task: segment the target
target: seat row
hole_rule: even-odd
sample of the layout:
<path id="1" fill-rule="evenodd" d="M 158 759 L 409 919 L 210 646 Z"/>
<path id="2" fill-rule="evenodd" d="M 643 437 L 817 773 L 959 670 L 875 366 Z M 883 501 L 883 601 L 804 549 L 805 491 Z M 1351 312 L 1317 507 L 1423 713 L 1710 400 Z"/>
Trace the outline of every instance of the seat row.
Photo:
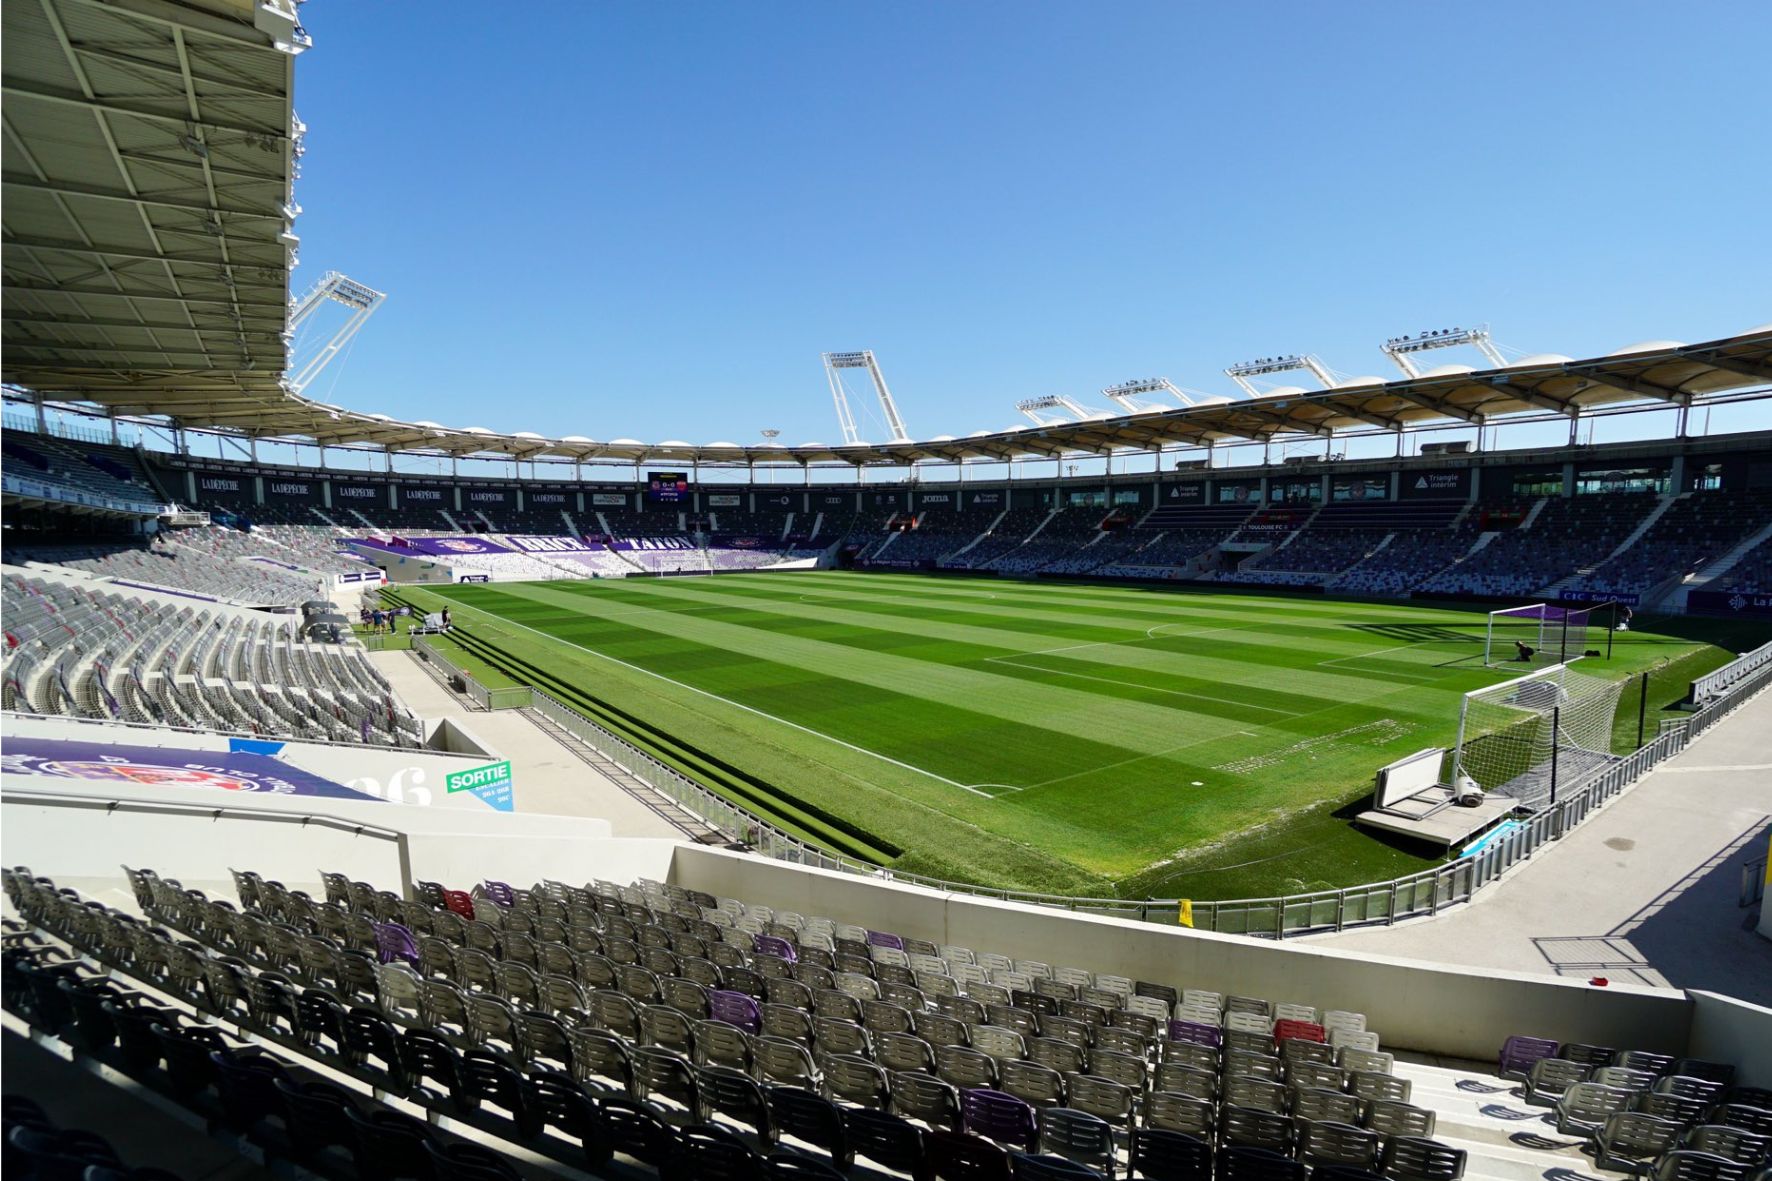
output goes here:
<path id="1" fill-rule="evenodd" d="M 694 1124 L 717 1115 L 735 1118 L 766 1141 L 785 1133 L 816 1143 L 835 1144 L 834 1163 L 871 1145 L 891 1168 L 901 1162 L 948 1177 L 932 1160 L 943 1152 L 962 1162 L 1014 1160 L 1016 1176 L 1100 1176 L 1042 1158 L 1041 1149 L 1092 1161 L 1106 1174 L 1115 1169 L 1118 1149 L 1109 1122 L 1086 1112 L 1055 1107 L 1041 1112 L 1005 1093 L 973 1087 L 960 1093 L 958 1128 L 921 1128 L 887 1109 L 844 1105 L 812 1088 L 777 1084 L 765 1089 L 744 1072 L 710 1063 L 696 1064 L 664 1046 L 627 1044 L 619 1035 L 581 1029 L 523 1065 L 483 1039 L 449 1030 L 403 1027 L 366 1005 L 347 1006 L 321 988 L 293 989 L 271 978 L 266 988 L 245 988 L 245 1010 L 196 992 L 184 998 L 271 1039 L 302 1049 L 400 1094 L 440 1087 L 436 1099 L 468 1113 L 487 1103 L 503 1111 L 521 1135 L 545 1132 L 547 1106 L 538 1094 L 577 1106 L 562 1094 L 565 1086 L 601 1111 L 620 1111 L 646 1118 L 661 1100 L 686 1128 L 670 1136 L 721 1135 L 696 1131 Z M 1280 1155 L 1237 1140 L 1246 1121 L 1231 1118 L 1222 1144 L 1157 1128 L 1134 1128 L 1128 1138 L 1128 1165 L 1145 1176 L 1209 1178 L 1216 1158 L 1222 1175 L 1304 1178 L 1306 1166 L 1382 1162 L 1370 1133 L 1318 1123 L 1297 1140 L 1297 1157 Z M 102 913 L 107 921 L 129 925 L 126 917 L 14 872 L 7 877 L 8 892 L 31 920 L 74 937 L 91 929 L 79 919 Z M 1400 1136 L 1382 1157 L 1389 1176 L 1401 1178 L 1456 1176 L 1456 1172 L 1412 1172 L 1423 1155 L 1462 1163 L 1462 1155 L 1442 1146 L 1423 1148 Z M 108 994 L 109 982 L 73 980 L 61 991 L 71 1011 L 97 1009 L 120 1031 L 131 1021 Z M 124 971 L 152 973 L 162 956 L 109 961 Z M 241 1094 L 269 1091 L 264 1079 L 235 1081 L 221 1078 Z M 162 1047 L 154 1053 L 171 1064 L 179 1051 Z M 113 940 L 92 942 L 93 951 L 120 946 Z M 266 981 L 274 973 L 242 977 Z"/>

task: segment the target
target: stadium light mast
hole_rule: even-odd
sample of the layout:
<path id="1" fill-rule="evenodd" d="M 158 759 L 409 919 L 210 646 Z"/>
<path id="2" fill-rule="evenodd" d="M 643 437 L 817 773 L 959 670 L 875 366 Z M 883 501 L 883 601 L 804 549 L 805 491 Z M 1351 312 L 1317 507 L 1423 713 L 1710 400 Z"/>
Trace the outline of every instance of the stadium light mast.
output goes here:
<path id="1" fill-rule="evenodd" d="M 385 293 L 375 290 L 336 271 L 327 271 L 313 287 L 290 303 L 286 335 L 291 336 L 327 301 L 337 302 L 353 310 L 346 322 L 318 352 L 286 374 L 287 384 L 294 393 L 301 394 L 354 337 L 387 297 Z"/>
<path id="2" fill-rule="evenodd" d="M 1102 388 L 1101 394 L 1130 413 L 1138 413 L 1169 409 L 1166 405 L 1139 402 L 1139 396 L 1149 394 L 1165 394 L 1174 398 L 1184 407 L 1191 407 L 1198 404 L 1164 376 L 1131 380 Z"/>
<path id="3" fill-rule="evenodd" d="M 1326 390 L 1335 384 L 1327 369 L 1317 357 L 1307 354 L 1288 354 L 1281 356 L 1259 359 L 1230 366 L 1223 371 L 1251 398 L 1263 396 L 1248 378 L 1252 377 L 1285 372 L 1308 371 Z"/>
<path id="4" fill-rule="evenodd" d="M 1478 350 L 1494 368 L 1506 367 L 1506 360 L 1494 345 L 1486 324 L 1472 329 L 1454 328 L 1421 332 L 1412 336 L 1405 335 L 1391 338 L 1384 343 L 1382 350 L 1408 378 L 1419 378 L 1422 374 L 1412 358 L 1416 354 L 1440 348 L 1468 345 Z"/>
<path id="5" fill-rule="evenodd" d="M 774 447 L 776 439 L 780 436 L 781 430 L 774 428 L 764 428 L 759 431 L 765 442 L 765 446 Z M 766 466 L 766 471 L 769 483 L 773 484 L 773 468 Z M 751 478 L 754 485 L 755 458 L 753 457 L 751 463 Z"/>
<path id="6" fill-rule="evenodd" d="M 892 437 L 890 442 L 909 442 L 910 438 L 872 350 L 852 352 L 827 352 L 822 355 L 840 426 L 846 444 L 860 444 L 861 440 L 840 371 L 846 369 L 867 369 Z"/>
<path id="7" fill-rule="evenodd" d="M 1015 404 L 1016 410 L 1026 416 L 1037 426 L 1050 426 L 1085 421 L 1093 417 L 1100 417 L 1100 412 L 1090 410 L 1065 395 L 1052 395 L 1021 400 Z"/>

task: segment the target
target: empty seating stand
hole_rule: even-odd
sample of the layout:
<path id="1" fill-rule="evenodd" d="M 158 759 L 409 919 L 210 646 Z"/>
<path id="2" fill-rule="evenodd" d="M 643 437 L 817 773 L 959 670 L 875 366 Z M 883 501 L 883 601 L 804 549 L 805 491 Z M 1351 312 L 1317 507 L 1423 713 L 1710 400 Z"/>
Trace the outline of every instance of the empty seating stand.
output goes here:
<path id="1" fill-rule="evenodd" d="M 109 981 L 33 945 L 30 971 L 8 972 L 8 1006 L 40 1004 L 64 1037 L 86 1037 L 79 1014 L 110 1004 L 119 1042 L 136 1039 L 133 1009 L 212 1015 L 263 1037 L 278 1062 L 268 1067 L 226 1043 L 214 1069 L 280 1120 L 316 1120 L 337 1097 L 301 1074 L 308 1063 L 351 1080 L 337 1125 L 389 1122 L 387 1139 L 351 1151 L 422 1151 L 440 1168 L 492 1167 L 467 1147 L 432 1143 L 376 1106 L 370 1088 L 462 1120 L 490 1145 L 514 1144 L 577 1164 L 613 1152 L 678 1176 L 813 1175 L 857 1161 L 920 1175 L 945 1168 L 1036 1176 L 1210 1176 L 1418 1181 L 1458 1181 L 1483 1153 L 1482 1141 L 1447 1141 L 1358 1012 L 1180 987 L 931 942 L 657 884 L 474 883 L 466 890 L 423 881 L 397 892 L 327 873 L 311 896 L 242 870 L 228 905 L 142 870 L 130 874 L 139 916 L 88 902 L 20 869 L 5 873 L 7 896 L 40 935 L 115 971 Z M 1766 1094 L 1734 1086 L 1728 1066 L 1526 1037 L 1511 1039 L 1499 1063 L 1603 1163 L 1677 1178 L 1749 1172 L 1765 1147 Z M 140 986 L 153 997 L 120 1005 L 112 990 Z M 195 1021 L 160 1019 L 187 1032 Z"/>

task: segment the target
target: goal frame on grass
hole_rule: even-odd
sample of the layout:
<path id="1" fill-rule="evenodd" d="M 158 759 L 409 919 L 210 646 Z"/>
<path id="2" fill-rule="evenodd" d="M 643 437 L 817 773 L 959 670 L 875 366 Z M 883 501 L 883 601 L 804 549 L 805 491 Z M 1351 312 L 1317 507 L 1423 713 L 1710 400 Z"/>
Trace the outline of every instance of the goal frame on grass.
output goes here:
<path id="1" fill-rule="evenodd" d="M 1517 645 L 1522 643 L 1533 652 L 1528 664 L 1535 666 L 1559 665 L 1581 658 L 1586 651 L 1587 631 L 1591 608 L 1587 606 L 1561 606 L 1541 603 L 1496 610 L 1488 613 L 1483 664 L 1488 667 L 1521 663 Z"/>
<path id="2" fill-rule="evenodd" d="M 1484 790 L 1515 798 L 1524 807 L 1536 809 L 1556 802 L 1560 786 L 1567 786 L 1616 760 L 1611 750 L 1612 729 L 1624 682 L 1586 674 L 1566 664 L 1559 664 L 1465 694 L 1461 701 L 1457 741 L 1452 749 L 1450 781 L 1456 793 L 1468 780 Z"/>

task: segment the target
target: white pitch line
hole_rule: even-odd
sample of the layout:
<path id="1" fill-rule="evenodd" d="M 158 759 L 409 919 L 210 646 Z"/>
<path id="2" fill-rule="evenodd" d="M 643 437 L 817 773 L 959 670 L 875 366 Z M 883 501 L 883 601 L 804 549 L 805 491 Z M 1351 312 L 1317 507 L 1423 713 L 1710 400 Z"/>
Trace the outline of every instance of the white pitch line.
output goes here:
<path id="1" fill-rule="evenodd" d="M 1120 640 L 1089 642 L 1048 649 L 1018 653 L 1022 657 L 1054 654 L 1103 646 L 1121 646 L 1143 642 L 1138 636 Z M 1217 633 L 1218 632 L 1248 630 L 1243 624 L 1178 633 L 1164 633 L 1164 635 L 1179 638 Z M 1162 628 L 1178 626 L 1178 622 L 1155 625 L 1146 629 L 1143 639 L 1163 638 L 1157 634 Z M 985 658 L 994 660 L 1008 658 Z"/>
<path id="2" fill-rule="evenodd" d="M 1289 718 L 1298 716 L 1295 712 L 1209 695 L 1156 687 L 1121 680 L 1018 663 L 1015 657 L 987 657 L 985 661 L 1003 663 L 1030 670 L 1096 681 L 1126 687 L 1202 700 L 1212 701 L 1220 704 L 1273 713 Z"/>
<path id="3" fill-rule="evenodd" d="M 486 616 L 497 624 L 522 628 L 555 643 L 561 643 L 610 662 L 789 727 L 918 774 L 928 777 L 988 799 L 996 798 L 992 794 L 868 749 L 686 683 L 518 622 L 469 606 L 464 609 Z"/>
<path id="4" fill-rule="evenodd" d="M 1256 736 L 1246 731 L 1237 731 L 1230 734 L 1219 734 L 1211 735 L 1161 751 L 1142 754 L 1112 763 L 1090 768 L 1030 785 L 1031 790 L 1124 766 L 1135 762 L 1153 758 L 1162 758 L 1187 748 L 1237 735 Z"/>
<path id="5" fill-rule="evenodd" d="M 1351 660 L 1360 660 L 1382 655 L 1389 652 L 1407 649 L 1419 646 L 1424 643 L 1431 643 L 1436 641 L 1414 641 L 1387 648 L 1317 662 L 1318 666 L 1337 664 Z"/>

